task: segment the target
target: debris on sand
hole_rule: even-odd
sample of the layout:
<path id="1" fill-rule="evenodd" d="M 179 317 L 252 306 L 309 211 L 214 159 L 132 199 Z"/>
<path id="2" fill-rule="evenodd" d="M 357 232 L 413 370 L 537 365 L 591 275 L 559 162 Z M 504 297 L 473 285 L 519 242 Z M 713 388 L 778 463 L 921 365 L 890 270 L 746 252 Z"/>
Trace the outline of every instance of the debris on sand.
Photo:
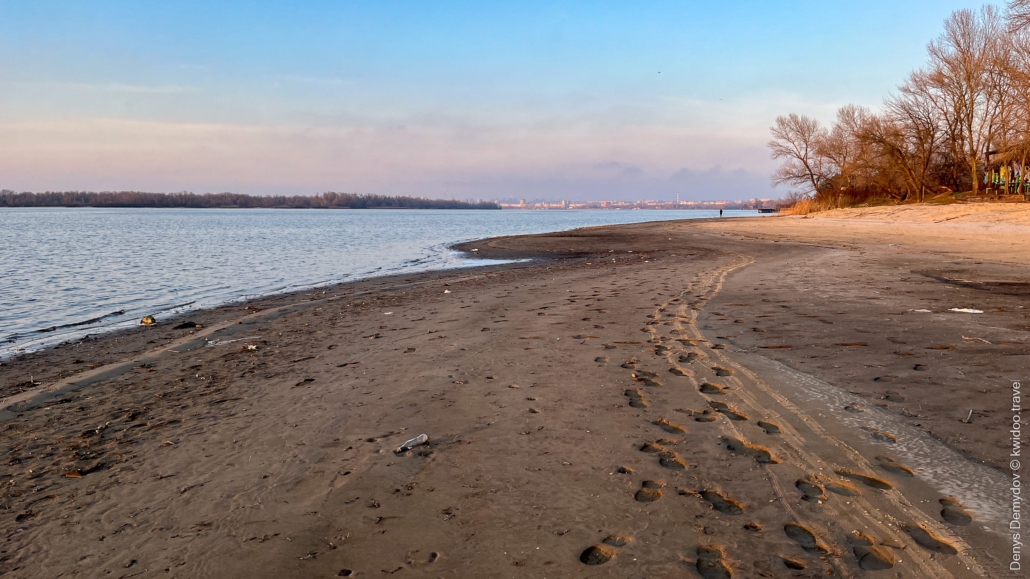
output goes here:
<path id="1" fill-rule="evenodd" d="M 418 446 L 428 444 L 429 438 L 426 434 L 420 434 L 420 435 L 405 442 L 401 446 L 394 450 L 395 453 L 400 454 L 412 449 Z"/>

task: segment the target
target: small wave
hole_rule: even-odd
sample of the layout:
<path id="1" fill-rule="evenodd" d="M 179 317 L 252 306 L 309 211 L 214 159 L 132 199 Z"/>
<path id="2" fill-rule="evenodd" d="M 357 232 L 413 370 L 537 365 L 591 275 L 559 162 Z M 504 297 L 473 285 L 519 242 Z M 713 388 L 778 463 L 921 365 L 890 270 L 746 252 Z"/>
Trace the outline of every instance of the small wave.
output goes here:
<path id="1" fill-rule="evenodd" d="M 101 316 L 87 320 L 67 324 L 52 326 L 48 328 L 39 329 L 35 330 L 35 333 L 48 333 L 56 331 L 60 329 L 71 328 L 98 323 L 106 318 L 116 316 L 124 315 L 125 311 L 123 310 L 119 310 L 114 312 Z"/>

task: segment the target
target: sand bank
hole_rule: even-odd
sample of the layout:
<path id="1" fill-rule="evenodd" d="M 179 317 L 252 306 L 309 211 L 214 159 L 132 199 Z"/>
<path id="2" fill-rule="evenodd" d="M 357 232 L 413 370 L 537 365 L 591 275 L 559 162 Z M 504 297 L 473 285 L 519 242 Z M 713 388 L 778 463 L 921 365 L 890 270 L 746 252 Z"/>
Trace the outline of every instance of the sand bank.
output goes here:
<path id="1" fill-rule="evenodd" d="M 6 408 L 2 443 L 8 455 L 3 522 L 8 539 L 0 555 L 0 570 L 13 576 L 311 577 L 315 576 L 514 577 L 730 576 L 864 576 L 879 564 L 909 577 L 1000 577 L 1009 560 L 1004 536 L 1011 379 L 1026 378 L 1028 347 L 1026 234 L 1008 241 L 983 229 L 955 241 L 956 223 L 860 215 L 627 225 L 465 244 L 483 257 L 537 257 L 533 263 L 373 280 L 204 312 L 191 318 L 205 328 L 173 331 L 172 324 L 63 346 L 0 366 Z M 392 449 L 424 432 L 430 443 L 396 455 Z"/>

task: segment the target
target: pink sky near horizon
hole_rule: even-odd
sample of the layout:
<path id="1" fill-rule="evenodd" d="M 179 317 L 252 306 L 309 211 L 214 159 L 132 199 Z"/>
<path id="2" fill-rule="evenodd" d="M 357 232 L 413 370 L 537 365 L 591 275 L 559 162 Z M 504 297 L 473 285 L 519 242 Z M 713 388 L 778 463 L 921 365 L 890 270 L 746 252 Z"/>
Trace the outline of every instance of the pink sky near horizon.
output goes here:
<path id="1" fill-rule="evenodd" d="M 84 183 L 103 183 L 106 190 L 130 190 L 307 194 L 329 190 L 465 198 L 535 197 L 528 190 L 559 186 L 569 191 L 566 197 L 582 199 L 594 188 L 597 199 L 625 196 L 625 190 L 638 189 L 638 198 L 667 196 L 685 158 L 706 169 L 718 187 L 719 171 L 752 173 L 748 187 L 765 180 L 764 190 L 749 196 L 774 196 L 765 176 L 771 164 L 766 149 L 726 131 L 680 126 L 624 126 L 614 130 L 586 123 L 570 123 L 533 127 L 507 125 L 457 127 L 447 122 L 416 125 L 312 126 L 184 123 L 114 119 L 57 119 L 45 121 L 0 122 L 0 132 L 9 138 L 0 143 L 0 175 L 4 175 L 3 187 L 18 190 L 82 190 Z"/>
<path id="2" fill-rule="evenodd" d="M 645 4 L 534 0 L 514 4 L 461 2 L 421 3 L 385 0 L 376 3 L 311 1 L 296 3 L 178 0 L 151 4 L 123 0 L 23 2 L 0 1 L 0 190 L 117 190 L 309 194 L 327 191 L 485 199 L 510 198 L 592 200 L 769 198 L 787 193 L 771 187 L 769 177 L 775 166 L 765 145 L 776 116 L 797 111 L 830 122 L 837 107 L 850 103 L 874 107 L 925 60 L 925 46 L 952 10 L 977 5 L 969 0 L 827 2 L 795 0 L 788 4 L 747 1 L 727 4 L 658 1 Z"/>

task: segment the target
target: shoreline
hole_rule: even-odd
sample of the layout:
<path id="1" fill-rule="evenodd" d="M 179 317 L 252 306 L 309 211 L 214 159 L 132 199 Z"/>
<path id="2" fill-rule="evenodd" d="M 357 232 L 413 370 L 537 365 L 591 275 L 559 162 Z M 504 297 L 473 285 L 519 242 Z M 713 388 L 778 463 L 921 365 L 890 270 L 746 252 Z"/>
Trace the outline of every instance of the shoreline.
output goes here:
<path id="1" fill-rule="evenodd" d="M 97 364 L 97 383 L 12 409 L 4 422 L 9 465 L 3 520 L 10 538 L 0 568 L 16 578 L 38 572 L 125 573 L 126 563 L 139 560 L 144 576 L 375 575 L 397 571 L 448 577 L 500 576 L 513 565 L 535 575 L 693 574 L 698 547 L 715 544 L 727 565 L 743 576 L 785 573 L 784 556 L 815 573 L 855 576 L 864 570 L 847 537 L 855 529 L 873 536 L 899 572 L 911 577 L 1000 576 L 1007 559 L 1003 525 L 1006 424 L 1010 380 L 1028 368 L 1025 254 L 1020 238 L 1002 248 L 988 240 L 946 239 L 955 229 L 781 217 L 773 220 L 693 220 L 596 227 L 543 235 L 493 238 L 457 245 L 485 258 L 530 257 L 540 261 L 378 278 L 190 314 L 206 333 L 168 330 L 173 324 L 62 346 L 0 367 L 5 396 L 17 376 L 37 371 L 39 381 L 85 378 L 76 368 Z M 610 533 L 629 537 L 600 568 L 580 564 L 579 555 Z M 812 553 L 783 529 L 788 521 L 809 530 L 829 554 Z M 940 516 L 943 496 L 952 495 L 974 524 Z M 391 449 L 424 432 L 430 444 L 396 455 Z M 834 483 L 856 491 L 851 497 L 828 492 Z M 977 307 L 983 314 L 951 313 L 954 305 Z"/>
<path id="2" fill-rule="evenodd" d="M 145 250 L 161 255 L 163 247 L 199 251 L 192 261 L 201 264 L 207 260 L 220 265 L 216 272 L 158 257 L 154 261 L 125 254 L 125 247 L 112 247 L 110 264 L 100 265 L 93 279 L 68 287 L 66 271 L 75 271 L 82 259 L 90 260 L 93 249 L 76 246 L 68 249 L 75 257 L 39 270 L 39 274 L 54 278 L 62 292 L 39 295 L 26 294 L 32 283 L 4 284 L 14 295 L 0 345 L 0 360 L 8 359 L 26 349 L 31 350 L 84 336 L 132 326 L 145 315 L 164 317 L 182 305 L 192 305 L 188 312 L 280 293 L 287 293 L 390 274 L 480 264 L 472 255 L 456 260 L 445 246 L 500 231 L 558 231 L 581 224 L 654 218 L 673 219 L 710 214 L 691 212 L 657 216 L 599 215 L 504 218 L 493 215 L 425 211 L 421 213 L 401 212 L 384 221 L 444 223 L 445 231 L 439 234 L 402 235 L 405 241 L 381 249 L 344 234 L 345 241 L 328 244 L 324 257 L 308 261 L 302 250 L 261 250 L 240 245 L 231 234 L 221 250 L 190 246 L 190 239 L 202 238 L 203 226 L 185 240 L 173 235 L 167 239 L 151 239 Z M 244 262 L 261 264 L 289 257 L 280 270 L 253 274 L 230 263 L 222 263 L 222 256 L 238 254 Z M 315 217 L 299 219 L 301 224 L 311 223 L 311 231 L 347 227 L 354 220 Z M 285 217 L 254 221 L 237 212 L 230 222 L 244 228 L 265 222 L 282 226 L 295 220 Z M 136 213 L 115 210 L 104 222 L 113 227 Z M 26 271 L 33 269 L 31 256 L 16 250 L 11 267 L 24 260 Z M 176 274 L 174 269 L 150 279 L 149 269 L 170 267 L 192 272 L 197 275 Z M 301 235 L 305 243 L 323 243 L 320 234 Z M 80 218 L 57 219 L 56 223 L 82 224 Z M 98 285 L 97 279 L 116 279 L 110 285 Z M 152 217 L 159 223 L 182 218 Z M 36 218 L 16 220 L 26 227 Z M 358 252 L 350 257 L 336 255 L 342 251 Z M 209 213 L 202 221 L 206 223 L 215 216 Z M 305 265 L 290 266 L 293 260 Z M 39 217 L 50 215 L 43 209 Z M 11 270 L 13 280 L 19 271 Z M 44 234 L 41 242 L 52 237 Z"/>
<path id="3" fill-rule="evenodd" d="M 277 313 L 284 310 L 304 308 L 316 303 L 335 301 L 353 288 L 356 295 L 369 295 L 375 292 L 397 290 L 435 282 L 442 278 L 454 277 L 458 280 L 463 279 L 462 273 L 480 274 L 521 264 L 514 262 L 500 264 L 476 265 L 402 274 L 390 274 L 264 295 L 178 313 L 161 319 L 152 326 L 142 326 L 137 320 L 133 325 L 44 346 L 37 350 L 15 354 L 11 357 L 0 359 L 0 368 L 14 369 L 36 359 L 55 356 L 61 351 L 84 344 L 94 345 L 102 350 L 119 350 L 115 346 L 127 341 L 129 350 L 121 349 L 118 355 L 130 354 L 135 357 L 150 357 L 182 343 L 206 339 L 260 313 Z M 175 329 L 175 326 L 194 319 L 214 320 L 198 329 Z M 68 376 L 62 376 L 54 382 L 40 384 L 35 389 L 61 388 L 66 386 Z M 12 392 L 11 386 L 0 386 L 0 399 L 14 398 L 26 392 Z M 88 373 L 74 373 L 87 378 L 101 370 L 111 370 L 105 365 L 88 368 Z M 0 402 L 0 414 L 4 410 L 10 402 Z M 47 374 L 34 374 L 33 378 L 48 378 Z M 158 338 L 144 341 L 149 348 L 140 345 L 147 337 Z M 161 333 L 160 337 L 147 335 Z M 49 360 L 43 360 L 44 364 L 49 365 Z M 413 280 L 417 277 L 430 279 Z"/>

